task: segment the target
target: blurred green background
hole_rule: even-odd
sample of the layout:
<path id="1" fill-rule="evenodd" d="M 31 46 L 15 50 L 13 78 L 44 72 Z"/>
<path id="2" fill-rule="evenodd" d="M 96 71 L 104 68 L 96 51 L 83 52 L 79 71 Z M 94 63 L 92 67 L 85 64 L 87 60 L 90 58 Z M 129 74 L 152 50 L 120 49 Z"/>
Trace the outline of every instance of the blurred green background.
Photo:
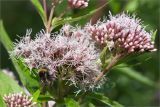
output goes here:
<path id="1" fill-rule="evenodd" d="M 100 91 L 104 93 L 112 99 L 118 101 L 122 104 L 126 106 L 147 107 L 152 106 L 160 106 L 160 90 L 157 89 L 136 80 L 130 76 L 125 75 L 117 69 L 114 69 L 107 75 L 108 81 Z M 18 36 L 24 36 L 27 28 L 32 28 L 33 32 L 33 36 L 37 32 L 44 28 L 42 21 L 37 12 L 29 0 L 0 0 L 1 15 L 0 15 L 6 29 L 12 40 L 18 39 Z M 95 23 L 97 19 L 101 18 L 108 15 L 110 10 L 114 14 L 120 13 L 124 11 L 129 13 L 134 14 L 142 20 L 144 25 L 147 26 L 146 30 L 158 30 L 156 37 L 156 47 L 160 50 L 160 39 L 159 34 L 160 26 L 160 1 L 158 0 L 112 0 L 106 7 L 97 13 L 92 16 L 92 23 Z M 153 53 L 148 53 L 138 56 L 126 61 L 128 67 L 132 69 L 153 81 L 158 85 L 160 84 L 160 73 L 159 52 L 155 52 Z M 73 10 L 68 12 L 64 17 L 70 16 L 74 16 L 74 17 L 87 14 L 91 10 L 101 6 L 108 0 L 90 0 L 88 8 L 79 10 Z M 3 47 L 1 43 L 0 54 L 0 61 L 1 61 L 0 65 L 1 69 L 8 69 L 14 71 L 15 70 L 10 61 L 9 56 L 4 47 Z M 66 0 L 56 8 L 55 16 L 59 15 L 65 8 L 66 4 Z M 90 18 L 79 21 L 73 24 L 79 24 L 84 25 L 88 21 L 89 21 L 91 17 Z M 130 66 L 134 64 L 136 66 Z M 136 64 L 139 63 L 141 64 Z"/>

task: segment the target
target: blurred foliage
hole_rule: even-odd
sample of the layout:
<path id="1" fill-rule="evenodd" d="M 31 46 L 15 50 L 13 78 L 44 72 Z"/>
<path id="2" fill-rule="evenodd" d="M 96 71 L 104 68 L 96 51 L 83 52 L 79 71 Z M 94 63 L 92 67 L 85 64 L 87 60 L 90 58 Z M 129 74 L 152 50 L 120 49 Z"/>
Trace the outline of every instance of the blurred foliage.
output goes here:
<path id="1" fill-rule="evenodd" d="M 135 56 L 129 60 L 125 61 L 126 65 L 122 66 L 123 72 L 119 69 L 115 69 L 111 70 L 107 76 L 108 80 L 102 89 L 98 90 L 104 93 L 108 97 L 117 101 L 126 106 L 158 106 L 159 104 L 160 97 L 158 93 L 160 93 L 158 89 L 146 85 L 141 82 L 135 81 L 135 78 L 127 76 L 122 73 L 126 72 L 130 75 L 134 75 L 126 71 L 132 70 L 137 73 L 150 79 L 154 81 L 156 85 L 160 84 L 159 73 L 160 69 L 160 65 L 159 61 L 160 59 L 159 54 L 159 50 L 158 52 L 140 55 L 139 57 Z M 33 35 L 44 27 L 43 22 L 39 16 L 36 10 L 30 2 L 26 0 L 19 1 L 15 0 L 0 0 L 1 14 L 1 18 L 8 33 L 12 41 L 15 41 L 15 39 L 19 39 L 17 35 L 21 36 L 25 35 L 26 28 L 33 28 Z M 158 24 L 159 22 L 159 17 L 160 11 L 159 0 L 111 0 L 104 10 L 103 8 L 102 16 L 107 16 L 110 10 L 114 14 L 120 13 L 124 11 L 130 14 L 134 14 L 142 20 L 144 25 L 145 25 L 147 30 L 157 30 L 157 34 L 155 40 L 157 48 L 160 49 L 160 40 L 159 33 L 160 28 Z M 67 11 L 67 14 L 63 17 L 78 17 L 86 14 L 90 11 L 96 8 L 101 0 L 90 0 L 89 7 L 81 10 L 77 10 Z M 4 47 L 1 44 L 0 53 L 0 61 L 1 61 L 0 65 L 1 69 L 7 68 L 13 71 L 15 71 L 12 64 L 8 54 Z M 55 16 L 59 16 L 61 12 L 63 12 L 66 8 L 66 0 L 56 8 Z M 89 21 L 91 17 L 87 18 L 83 19 L 79 22 L 82 26 L 88 21 Z M 74 101 L 65 99 L 67 103 L 72 105 L 76 105 Z M 139 75 L 138 79 L 142 79 Z M 77 21 L 72 24 L 77 24 Z M 135 66 L 130 67 L 134 64 Z M 87 105 L 92 105 L 91 103 Z M 100 102 L 93 102 L 96 103 Z M 56 30 L 59 28 L 55 29 Z"/>
<path id="2" fill-rule="evenodd" d="M 10 93 L 23 92 L 21 87 L 18 85 L 17 81 L 16 81 L 7 75 L 5 74 L 1 71 L 0 72 L 0 79 L 1 77 L 0 83 L 0 87 L 2 87 L 4 88 L 0 88 L 0 105 L 3 107 L 6 107 L 4 102 L 2 99 L 1 101 L 2 97 L 2 96 L 7 95 Z"/>

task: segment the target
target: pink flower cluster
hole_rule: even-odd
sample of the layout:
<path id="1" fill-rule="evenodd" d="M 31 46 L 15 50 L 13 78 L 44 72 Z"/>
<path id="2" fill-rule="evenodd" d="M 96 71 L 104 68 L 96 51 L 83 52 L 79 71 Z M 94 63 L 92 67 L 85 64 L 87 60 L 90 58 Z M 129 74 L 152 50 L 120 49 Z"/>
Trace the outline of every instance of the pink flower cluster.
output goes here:
<path id="1" fill-rule="evenodd" d="M 105 26 L 105 24 L 98 24 L 100 23 L 96 24 L 95 26 L 92 26 L 88 24 L 88 26 L 86 27 L 88 31 L 88 32 L 92 34 L 92 38 L 98 43 L 101 44 L 105 44 L 105 40 L 106 40 L 105 36 L 107 32 L 107 30 Z"/>
<path id="2" fill-rule="evenodd" d="M 151 40 L 151 33 L 146 32 L 144 27 L 142 27 L 140 20 L 135 18 L 136 17 L 131 17 L 123 13 L 115 16 L 110 15 L 110 19 L 101 23 L 99 26 L 95 25 L 91 26 L 87 26 L 88 31 L 90 32 L 95 40 L 101 44 L 103 44 L 111 41 L 114 42 L 114 46 L 113 47 L 117 50 L 121 52 L 131 53 L 134 52 L 154 51 L 156 51 L 156 50 L 152 41 Z"/>
<path id="3" fill-rule="evenodd" d="M 84 8 L 88 7 L 88 1 L 90 0 L 68 0 L 68 3 L 71 8 Z"/>
<path id="4" fill-rule="evenodd" d="M 36 103 L 32 101 L 32 98 L 28 98 L 30 97 L 21 93 L 16 93 L 14 94 L 5 95 L 3 98 L 8 107 L 33 107 Z"/>
<path id="5" fill-rule="evenodd" d="M 90 37 L 89 33 L 82 29 L 77 27 L 75 28 L 71 26 L 67 25 L 65 25 L 59 32 L 52 34 L 47 34 L 43 31 L 37 34 L 36 38 L 34 40 L 30 38 L 29 34 L 30 35 L 31 31 L 27 31 L 26 36 L 19 41 L 19 42 L 15 44 L 14 50 L 12 51 L 12 55 L 18 57 L 16 58 L 23 57 L 24 59 L 24 63 L 26 63 L 29 68 L 32 69 L 34 68 L 39 69 L 44 67 L 47 68 L 50 74 L 53 78 L 53 80 L 55 80 L 59 74 L 58 72 L 62 72 L 63 70 L 63 74 L 66 75 L 63 79 L 70 81 L 73 84 L 80 87 L 85 89 L 94 88 L 95 84 L 94 83 L 94 79 L 100 72 L 99 66 L 96 63 L 99 54 L 94 45 L 94 43 Z M 66 68 L 61 71 L 58 71 L 63 68 Z"/>

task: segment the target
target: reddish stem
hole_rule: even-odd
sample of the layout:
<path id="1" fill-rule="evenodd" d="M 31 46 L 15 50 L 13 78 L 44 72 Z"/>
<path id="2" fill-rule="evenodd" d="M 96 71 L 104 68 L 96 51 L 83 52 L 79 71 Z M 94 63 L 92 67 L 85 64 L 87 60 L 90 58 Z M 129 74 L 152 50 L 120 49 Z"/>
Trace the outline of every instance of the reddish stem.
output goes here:
<path id="1" fill-rule="evenodd" d="M 101 74 L 97 76 L 99 77 L 96 77 L 95 82 L 96 83 L 107 73 L 108 73 L 111 68 L 125 55 L 122 54 L 116 54 L 115 56 L 109 64 L 103 71 L 104 72 L 99 73 Z"/>
<path id="2" fill-rule="evenodd" d="M 45 17 L 44 21 L 46 21 L 44 23 L 46 28 L 47 26 L 47 9 L 46 0 L 43 0 L 43 8 L 45 13 Z"/>

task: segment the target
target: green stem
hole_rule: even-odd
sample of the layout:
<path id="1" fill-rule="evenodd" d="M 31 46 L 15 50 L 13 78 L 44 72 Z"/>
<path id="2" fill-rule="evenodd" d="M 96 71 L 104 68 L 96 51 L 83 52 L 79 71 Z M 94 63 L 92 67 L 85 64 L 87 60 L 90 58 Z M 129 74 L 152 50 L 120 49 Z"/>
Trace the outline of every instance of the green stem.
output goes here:
<path id="1" fill-rule="evenodd" d="M 60 66 L 58 69 L 59 72 L 58 79 L 57 83 L 58 81 L 57 88 L 57 94 L 56 103 L 56 107 L 62 105 L 63 101 L 63 94 L 64 96 L 63 89 L 63 82 L 62 77 L 63 77 L 62 73 L 62 69 Z"/>
<path id="2" fill-rule="evenodd" d="M 62 77 L 58 78 L 58 99 L 60 99 L 61 101 L 62 97 L 62 82 L 61 78 Z"/>

